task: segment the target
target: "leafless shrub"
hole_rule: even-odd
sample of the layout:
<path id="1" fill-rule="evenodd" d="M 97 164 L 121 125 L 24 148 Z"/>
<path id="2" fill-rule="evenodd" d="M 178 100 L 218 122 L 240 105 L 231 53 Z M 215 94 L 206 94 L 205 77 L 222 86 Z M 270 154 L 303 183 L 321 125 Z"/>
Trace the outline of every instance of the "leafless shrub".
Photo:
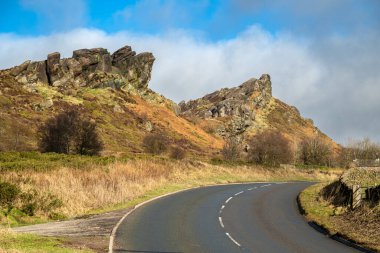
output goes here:
<path id="1" fill-rule="evenodd" d="M 349 156 L 353 159 L 373 160 L 379 158 L 380 154 L 380 145 L 375 143 L 368 138 L 364 138 L 366 139 L 354 141 L 350 141 L 347 147 L 347 151 L 348 155 Z"/>
<path id="2" fill-rule="evenodd" d="M 300 143 L 299 148 L 299 159 L 303 164 L 308 165 L 314 165 L 329 166 L 331 165 L 332 155 L 332 149 L 319 138 L 317 137 L 315 138 L 309 138 L 305 139 Z"/>
<path id="3" fill-rule="evenodd" d="M 250 148 L 248 151 L 248 159 L 252 162 L 265 165 L 273 166 L 277 166 L 281 164 L 289 163 L 293 162 L 294 158 L 294 154 L 291 148 L 290 142 L 278 131 L 273 131 L 267 130 L 253 137 L 249 143 Z"/>
<path id="4" fill-rule="evenodd" d="M 183 148 L 179 147 L 173 147 L 171 150 L 170 157 L 174 159 L 181 160 L 185 158 L 186 156 L 186 152 Z"/>
<path id="5" fill-rule="evenodd" d="M 97 155 L 103 149 L 103 145 L 96 131 L 96 124 L 82 118 L 76 110 L 69 110 L 71 111 L 64 112 L 50 119 L 43 125 L 39 129 L 40 138 L 39 143 L 40 149 L 44 152 L 52 152 L 70 154 L 93 155 Z"/>
<path id="6" fill-rule="evenodd" d="M 240 153 L 242 150 L 241 144 L 239 140 L 237 138 L 231 137 L 226 140 L 226 141 L 221 152 L 224 159 L 230 161 L 234 161 L 240 158 Z"/>
<path id="7" fill-rule="evenodd" d="M 167 149 L 167 138 L 161 134 L 156 134 L 155 132 L 154 134 L 150 134 L 144 137 L 143 142 L 145 149 L 148 153 L 156 154 L 160 154 L 165 152 Z"/>
<path id="8" fill-rule="evenodd" d="M 339 164 L 344 167 L 349 167 L 354 164 L 353 161 L 358 161 L 360 165 L 369 166 L 374 162 L 380 157 L 380 144 L 377 144 L 367 138 L 360 140 L 350 140 L 346 146 L 342 148 L 342 150 L 339 155 Z"/>

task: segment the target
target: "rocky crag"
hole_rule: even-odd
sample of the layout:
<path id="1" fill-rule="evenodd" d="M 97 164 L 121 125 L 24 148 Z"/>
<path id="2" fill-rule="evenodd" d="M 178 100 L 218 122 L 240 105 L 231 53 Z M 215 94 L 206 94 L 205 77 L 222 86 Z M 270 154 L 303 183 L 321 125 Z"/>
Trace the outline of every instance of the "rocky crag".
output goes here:
<path id="1" fill-rule="evenodd" d="M 23 84 L 32 86 L 40 82 L 63 90 L 72 88 L 87 87 L 95 88 L 106 87 L 119 88 L 123 86 L 130 85 L 142 89 L 147 88 L 151 75 L 152 68 L 155 58 L 151 53 L 146 53 L 136 54 L 128 45 L 116 51 L 111 55 L 106 49 L 100 48 L 74 50 L 72 58 L 61 59 L 60 53 L 56 52 L 48 55 L 47 60 L 34 62 L 26 61 L 22 64 L 11 69 L 10 74 L 19 82 Z"/>
<path id="2" fill-rule="evenodd" d="M 0 150 L 14 150 L 37 149 L 37 129 L 47 118 L 75 106 L 83 115 L 98 123 L 100 133 L 106 147 L 106 153 L 130 152 L 137 153 L 143 152 L 142 140 L 148 133 L 157 133 L 167 136 L 170 146 L 182 146 L 192 153 L 208 155 L 218 153 L 226 138 L 236 137 L 244 142 L 256 134 L 266 129 L 278 130 L 295 143 L 306 137 L 320 136 L 335 146 L 334 142 L 315 127 L 312 121 L 302 118 L 297 109 L 282 102 L 272 96 L 272 88 L 270 76 L 265 74 L 258 79 L 253 78 L 235 88 L 223 89 L 207 95 L 202 98 L 177 104 L 149 89 L 148 86 L 155 57 L 150 53 L 136 54 L 128 45 L 111 54 L 106 49 L 100 48 L 75 50 L 71 58 L 61 58 L 58 52 L 49 54 L 45 60 L 36 62 L 26 61 L 20 65 L 0 72 Z"/>
<path id="3" fill-rule="evenodd" d="M 75 50 L 71 58 L 61 58 L 59 53 L 55 52 L 48 55 L 46 60 L 33 62 L 26 61 L 20 65 L 0 72 L 0 150 L 20 150 L 37 148 L 37 129 L 47 118 L 75 106 L 86 117 L 98 123 L 98 129 L 105 144 L 106 153 L 131 152 L 136 153 L 145 152 L 141 142 L 148 133 L 157 133 L 167 136 L 169 146 L 181 146 L 187 149 L 191 153 L 208 153 L 216 152 L 221 147 L 223 142 L 221 138 L 209 134 L 178 115 L 178 106 L 173 102 L 149 89 L 148 86 L 155 57 L 149 52 L 137 54 L 128 45 L 111 54 L 106 49 L 100 48 Z"/>
<path id="4" fill-rule="evenodd" d="M 190 120 L 195 122 L 208 132 L 213 133 L 224 138 L 236 138 L 240 141 L 245 142 L 254 135 L 267 129 L 276 130 L 282 133 L 295 144 L 307 137 L 320 137 L 333 146 L 338 147 L 332 140 L 313 125 L 313 121 L 302 117 L 296 107 L 288 105 L 273 97 L 271 79 L 268 74 L 264 74 L 258 79 L 252 78 L 239 86 L 230 89 L 226 88 L 214 92 L 198 99 L 180 103 L 181 115 Z"/>

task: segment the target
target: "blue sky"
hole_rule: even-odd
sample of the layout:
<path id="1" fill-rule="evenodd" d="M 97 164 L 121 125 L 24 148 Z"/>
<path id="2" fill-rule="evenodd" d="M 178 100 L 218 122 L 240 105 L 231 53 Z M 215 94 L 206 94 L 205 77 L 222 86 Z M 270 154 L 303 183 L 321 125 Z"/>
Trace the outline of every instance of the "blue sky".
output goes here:
<path id="1" fill-rule="evenodd" d="M 50 0 L 22 0 L 18 1 L 4 0 L 0 3 L 1 10 L 5 10 L 0 17 L 1 26 L 0 31 L 4 33 L 13 33 L 25 35 L 44 35 L 56 32 L 66 31 L 80 27 L 86 27 L 97 28 L 107 32 L 114 32 L 125 30 L 141 33 L 158 34 L 171 29 L 182 29 L 196 31 L 207 39 L 214 40 L 230 39 L 254 24 L 259 24 L 264 29 L 273 33 L 285 30 L 296 32 L 302 36 L 310 36 L 335 33 L 342 34 L 348 34 L 357 29 L 364 28 L 379 27 L 380 2 L 376 0 L 330 0 L 312 1 L 280 0 L 276 1 L 254 0 L 201 0 L 197 1 L 179 0 L 114 0 L 110 1 L 88 0 L 68 0 L 64 1 Z"/>
<path id="2" fill-rule="evenodd" d="M 177 102 L 197 98 L 220 88 L 236 86 L 248 79 L 266 73 L 271 75 L 274 95 L 289 104 L 297 106 L 304 117 L 312 118 L 317 126 L 340 143 L 344 143 L 350 138 L 368 137 L 380 141 L 380 46 L 380 0 L 323 0 L 313 1 L 291 0 L 200 0 L 196 1 L 174 0 L 113 0 L 109 1 L 85 0 L 1 0 L 0 33 L 0 68 L 7 68 L 21 63 L 27 59 L 44 60 L 49 52 L 60 51 L 63 57 L 70 57 L 74 49 L 82 48 L 103 47 L 113 51 L 125 45 L 131 45 L 136 52 L 150 51 L 156 56 L 150 88 Z"/>

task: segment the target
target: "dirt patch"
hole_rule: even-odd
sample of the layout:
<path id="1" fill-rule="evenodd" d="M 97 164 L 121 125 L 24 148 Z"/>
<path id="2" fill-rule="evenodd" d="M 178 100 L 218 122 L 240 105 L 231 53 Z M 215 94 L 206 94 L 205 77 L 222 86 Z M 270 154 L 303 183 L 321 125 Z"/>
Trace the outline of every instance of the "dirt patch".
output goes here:
<path id="1" fill-rule="evenodd" d="M 71 248 L 78 249 L 90 249 L 98 253 L 103 253 L 108 252 L 109 240 L 109 236 L 78 236 L 76 237 L 66 237 L 62 238 L 62 242 L 64 246 Z"/>
<path id="2" fill-rule="evenodd" d="M 42 224 L 13 228 L 13 231 L 21 233 L 32 233 L 44 236 L 52 236 L 61 238 L 64 245 L 68 247 L 81 249 L 88 248 L 100 253 L 101 252 L 107 252 L 108 248 L 110 234 L 113 228 L 117 223 L 130 209 L 123 209 L 102 214 L 90 216 L 88 217 L 63 221 L 53 222 Z"/>

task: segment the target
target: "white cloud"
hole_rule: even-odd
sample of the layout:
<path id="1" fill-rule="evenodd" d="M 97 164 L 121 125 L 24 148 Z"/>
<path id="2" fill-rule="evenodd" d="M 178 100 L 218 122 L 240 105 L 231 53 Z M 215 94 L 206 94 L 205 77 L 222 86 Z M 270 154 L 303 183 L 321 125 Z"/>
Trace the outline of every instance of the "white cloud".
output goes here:
<path id="1" fill-rule="evenodd" d="M 4 68 L 19 64 L 27 59 L 38 60 L 45 59 L 48 52 L 59 51 L 65 57 L 70 57 L 73 50 L 81 48 L 103 47 L 113 51 L 125 45 L 131 45 L 136 52 L 152 51 L 157 59 L 153 69 L 151 88 L 178 102 L 199 97 L 220 88 L 235 86 L 252 77 L 258 78 L 262 73 L 269 73 L 272 78 L 274 95 L 286 102 L 297 106 L 304 115 L 313 119 L 320 128 L 341 142 L 350 137 L 358 138 L 366 136 L 379 140 L 377 132 L 380 125 L 379 99 L 380 63 L 376 56 L 380 54 L 377 44 L 380 36 L 373 34 L 365 37 L 337 38 L 330 38 L 318 42 L 295 39 L 291 34 L 281 34 L 273 35 L 257 27 L 253 26 L 233 39 L 216 42 L 201 40 L 192 33 L 184 31 L 174 31 L 158 36 L 135 34 L 127 32 L 108 34 L 100 30 L 82 29 L 73 30 L 69 32 L 37 37 L 20 37 L 10 34 L 0 35 L 0 67 Z"/>

